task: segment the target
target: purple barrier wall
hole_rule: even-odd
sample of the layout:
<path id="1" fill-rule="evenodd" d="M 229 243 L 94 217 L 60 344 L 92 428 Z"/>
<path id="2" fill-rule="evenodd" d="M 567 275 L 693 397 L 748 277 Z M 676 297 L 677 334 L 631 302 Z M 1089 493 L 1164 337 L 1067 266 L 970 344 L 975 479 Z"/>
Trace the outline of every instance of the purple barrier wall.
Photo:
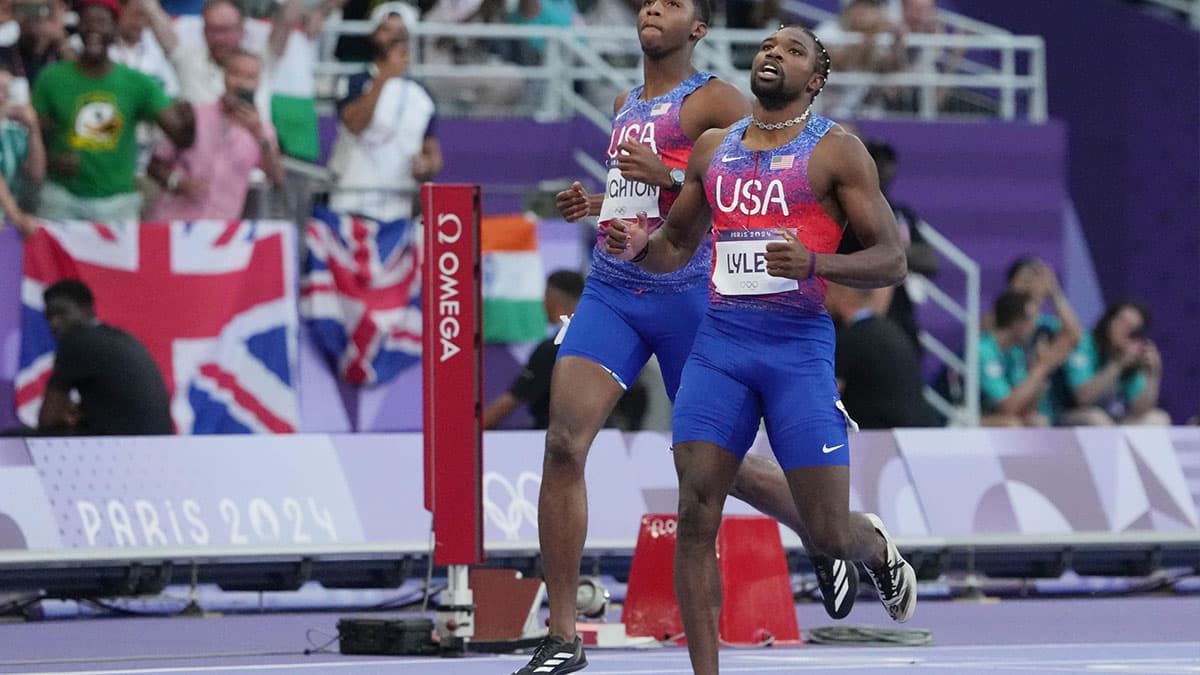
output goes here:
<path id="1" fill-rule="evenodd" d="M 0 231 L 0 430 L 17 425 L 14 401 L 14 383 L 19 357 L 20 331 L 20 284 L 21 272 L 19 239 L 13 228 L 7 227 Z"/>
<path id="2" fill-rule="evenodd" d="M 1138 10 L 1133 4 L 1114 0 L 1059 0 L 1049 12 L 1045 1 L 1026 0 L 998 3 L 987 0 L 955 0 L 958 10 L 1017 32 L 1041 34 L 1046 40 L 1050 113 L 1069 124 L 1069 184 L 1107 301 L 1133 296 L 1149 304 L 1154 316 L 1153 336 L 1164 354 L 1163 403 L 1178 422 L 1200 409 L 1200 350 L 1195 349 L 1200 303 L 1200 77 L 1200 34 L 1180 22 L 1166 21 Z M 1124 56 L 1114 56 L 1114 46 L 1129 48 Z"/>

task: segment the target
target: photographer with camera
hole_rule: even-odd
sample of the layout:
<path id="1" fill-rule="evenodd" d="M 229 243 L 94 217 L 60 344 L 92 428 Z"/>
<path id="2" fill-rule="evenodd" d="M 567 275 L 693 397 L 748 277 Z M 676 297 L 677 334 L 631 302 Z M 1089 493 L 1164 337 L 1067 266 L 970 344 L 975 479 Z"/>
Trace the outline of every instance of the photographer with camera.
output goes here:
<path id="1" fill-rule="evenodd" d="M 260 79 L 261 60 L 251 52 L 238 50 L 227 59 L 225 71 L 225 94 L 214 103 L 192 105 L 195 122 L 195 141 L 189 149 L 181 150 L 169 141 L 159 142 L 147 173 L 164 189 L 163 193 L 147 214 L 147 220 L 157 221 L 207 219 L 234 220 L 242 218 L 252 170 L 260 167 L 274 186 L 284 181 L 284 172 L 273 126 L 263 119 L 254 104 L 254 95 Z"/>
<path id="2" fill-rule="evenodd" d="M 1090 334 L 1085 335 L 1077 348 L 1064 365 L 1067 381 L 1074 399 L 1072 408 L 1063 414 L 1062 421 L 1068 425 L 1171 425 L 1170 416 L 1158 404 L 1163 368 L 1160 354 L 1154 343 L 1145 336 L 1151 320 L 1148 310 L 1138 302 L 1124 301 L 1109 307 Z"/>

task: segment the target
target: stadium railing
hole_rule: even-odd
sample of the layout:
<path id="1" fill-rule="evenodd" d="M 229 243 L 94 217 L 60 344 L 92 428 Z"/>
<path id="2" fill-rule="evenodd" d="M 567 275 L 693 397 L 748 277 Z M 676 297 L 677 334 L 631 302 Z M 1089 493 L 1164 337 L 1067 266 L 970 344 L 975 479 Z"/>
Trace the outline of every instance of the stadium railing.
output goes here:
<path id="1" fill-rule="evenodd" d="M 590 96 L 589 92 L 626 90 L 640 80 L 640 66 L 626 57 L 633 30 L 628 27 L 581 27 L 569 29 L 529 25 L 420 23 L 411 30 L 416 42 L 411 75 L 427 81 L 508 81 L 523 85 L 534 100 L 510 111 L 515 114 L 532 114 L 546 120 L 582 115 L 607 132 L 609 126 L 608 95 Z M 924 50 L 961 50 L 965 56 L 954 72 L 908 71 L 884 74 L 838 71 L 828 86 L 829 91 L 860 87 L 909 87 L 921 91 L 914 111 L 878 111 L 884 117 L 932 119 L 946 116 L 937 106 L 937 92 L 942 89 L 970 92 L 985 103 L 964 114 L 1010 120 L 1044 121 L 1046 117 L 1045 47 L 1041 37 L 993 33 L 985 34 L 911 34 L 904 39 L 908 47 Z M 445 39 L 499 42 L 545 41 L 540 64 L 525 65 L 504 61 L 464 64 L 432 63 L 426 58 L 436 41 Z M 698 52 L 698 63 L 748 91 L 748 71 L 738 69 L 728 57 L 734 47 L 757 45 L 766 34 L 761 30 L 713 28 Z M 335 97 L 337 78 L 363 70 L 362 63 L 338 62 L 324 57 L 317 66 L 318 99 L 328 101 Z M 326 30 L 324 54 L 331 55 L 330 44 L 340 35 L 362 35 L 368 32 L 368 23 L 360 21 L 332 21 Z M 856 44 L 858 35 L 831 37 L 827 44 Z M 887 44 L 891 36 L 880 36 L 881 44 Z M 459 112 L 470 116 L 469 108 Z"/>

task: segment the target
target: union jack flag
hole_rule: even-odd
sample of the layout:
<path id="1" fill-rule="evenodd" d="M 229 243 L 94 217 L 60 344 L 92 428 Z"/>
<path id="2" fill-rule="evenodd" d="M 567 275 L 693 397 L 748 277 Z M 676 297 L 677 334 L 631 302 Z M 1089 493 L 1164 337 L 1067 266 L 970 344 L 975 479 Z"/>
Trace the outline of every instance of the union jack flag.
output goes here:
<path id="1" fill-rule="evenodd" d="M 129 332 L 144 343 L 164 376 L 171 398 L 171 409 L 177 433 L 297 432 L 299 425 L 299 409 L 296 388 L 297 318 L 294 228 L 289 223 L 257 221 L 201 221 L 147 224 L 47 223 L 25 244 L 22 289 L 22 338 L 16 397 L 19 419 L 35 426 L 45 385 L 52 371 L 56 344 L 43 316 L 43 291 L 58 280 L 78 278 L 93 290 L 99 320 Z"/>
<path id="2" fill-rule="evenodd" d="M 301 311 L 317 342 L 333 361 L 341 379 L 354 385 L 374 385 L 386 383 L 421 359 L 421 227 L 406 219 L 382 222 L 363 217 L 339 214 L 318 207 L 308 226 L 306 271 L 301 286 Z"/>

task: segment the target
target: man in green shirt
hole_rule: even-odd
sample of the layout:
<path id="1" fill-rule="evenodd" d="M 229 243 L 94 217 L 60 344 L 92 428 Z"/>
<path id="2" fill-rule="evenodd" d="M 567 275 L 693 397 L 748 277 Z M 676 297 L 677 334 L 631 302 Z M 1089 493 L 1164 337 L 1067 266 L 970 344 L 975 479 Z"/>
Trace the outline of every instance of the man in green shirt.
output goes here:
<path id="1" fill-rule="evenodd" d="M 1024 344 L 1028 344 L 1037 329 L 1038 305 L 1026 292 L 1006 291 L 997 299 L 994 310 L 994 327 L 980 338 L 979 350 L 982 424 L 986 426 L 1047 426 L 1050 422 L 1037 408 L 1052 375 L 1072 351 L 1075 341 L 1063 332 L 1046 341 L 1037 343 L 1032 360 L 1027 367 Z"/>
<path id="2" fill-rule="evenodd" d="M 42 189 L 38 216 L 51 220 L 137 221 L 141 208 L 141 197 L 134 185 L 137 157 L 136 123 L 144 120 L 155 121 L 178 147 L 190 147 L 193 130 L 188 107 L 172 104 L 156 81 L 148 76 L 109 60 L 108 49 L 115 39 L 119 0 L 80 0 L 78 9 L 82 49 L 76 62 L 65 61 L 46 67 L 35 82 L 32 95 L 33 105 L 41 117 L 49 159 L 49 179 Z"/>

